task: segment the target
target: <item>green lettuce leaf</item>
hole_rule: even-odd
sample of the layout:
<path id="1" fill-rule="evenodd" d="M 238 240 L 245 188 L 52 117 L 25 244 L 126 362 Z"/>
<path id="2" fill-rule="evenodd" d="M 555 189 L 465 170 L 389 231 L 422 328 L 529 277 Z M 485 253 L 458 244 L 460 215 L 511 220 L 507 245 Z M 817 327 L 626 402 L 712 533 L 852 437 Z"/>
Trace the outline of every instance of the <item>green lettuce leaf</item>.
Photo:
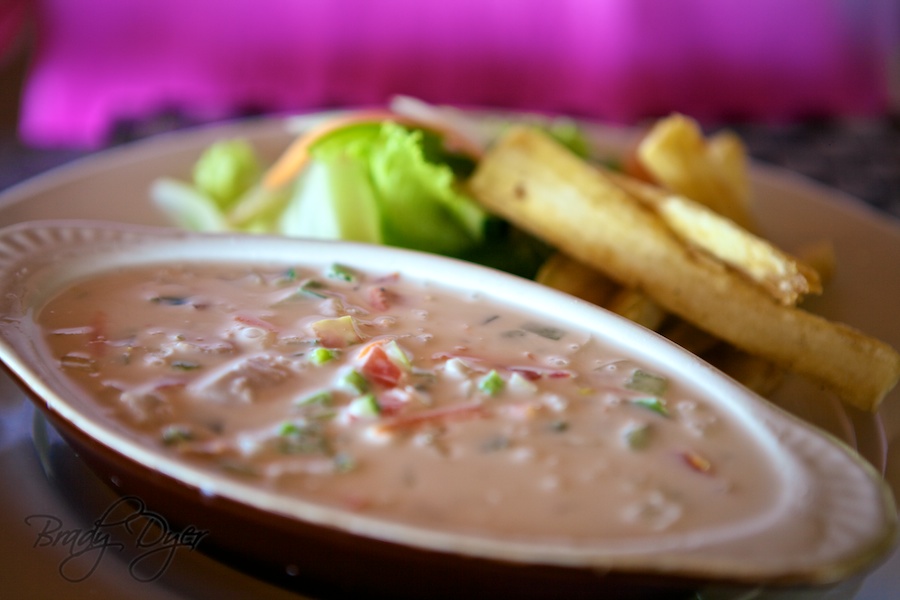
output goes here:
<path id="1" fill-rule="evenodd" d="M 261 175 L 262 168 L 253 147 L 244 139 L 232 139 L 215 142 L 205 150 L 193 168 L 193 181 L 197 190 L 210 198 L 222 209 L 227 209 L 232 206 L 257 182 Z"/>
<path id="2" fill-rule="evenodd" d="M 456 177 L 449 165 L 427 162 L 423 150 L 423 135 L 421 131 L 407 129 L 393 123 L 385 123 L 369 160 L 372 184 L 376 191 L 383 217 L 382 222 L 385 243 L 437 253 L 456 256 L 483 242 L 488 214 L 474 200 L 456 189 Z"/>
<path id="3" fill-rule="evenodd" d="M 308 237 L 335 238 L 386 244 L 448 255 L 457 256 L 482 243 L 489 215 L 472 199 L 457 190 L 457 176 L 449 164 L 433 162 L 435 151 L 426 147 L 426 133 L 390 122 L 357 124 L 339 130 L 317 142 L 311 149 L 312 163 L 297 184 L 294 198 L 282 217 L 280 228 L 283 233 Z"/>
<path id="4" fill-rule="evenodd" d="M 388 121 L 356 123 L 335 131 L 316 142 L 310 150 L 312 160 L 292 185 L 272 191 L 262 188 L 260 181 L 262 170 L 251 146 L 240 139 L 211 144 L 195 165 L 193 183 L 157 180 L 152 192 L 156 203 L 176 224 L 189 229 L 212 231 L 234 230 L 314 238 L 337 239 L 392 245 L 470 260 L 531 278 L 549 253 L 548 246 L 488 213 L 458 185 L 475 169 L 472 158 L 446 150 L 438 134 Z"/>

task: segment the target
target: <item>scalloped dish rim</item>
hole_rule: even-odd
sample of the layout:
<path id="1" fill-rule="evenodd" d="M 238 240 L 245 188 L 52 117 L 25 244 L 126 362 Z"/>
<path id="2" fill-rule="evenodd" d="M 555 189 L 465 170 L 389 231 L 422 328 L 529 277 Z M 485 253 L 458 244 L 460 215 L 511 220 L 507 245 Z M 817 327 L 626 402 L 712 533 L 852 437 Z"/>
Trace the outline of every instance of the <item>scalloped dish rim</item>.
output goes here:
<path id="1" fill-rule="evenodd" d="M 223 496 L 254 509 L 345 531 L 351 534 L 428 550 L 523 564 L 537 564 L 596 570 L 649 573 L 727 580 L 820 584 L 834 582 L 869 567 L 892 547 L 897 531 L 897 514 L 891 493 L 881 476 L 848 445 L 759 398 L 686 351 L 655 334 L 602 309 L 530 281 L 460 261 L 400 249 L 354 243 L 231 234 L 196 234 L 165 228 L 72 220 L 22 222 L 0 230 L 0 285 L 6 291 L 0 301 L 0 358 L 26 387 L 54 413 L 113 452 L 157 470 L 165 476 L 196 489 L 201 496 Z M 385 264 L 420 279 L 440 271 L 439 283 L 454 288 L 491 283 L 490 296 L 540 314 L 564 314 L 562 321 L 585 323 L 589 331 L 649 362 L 664 362 L 684 372 L 705 392 L 747 419 L 746 427 L 774 454 L 787 451 L 783 491 L 777 504 L 764 517 L 769 529 L 802 513 L 812 494 L 826 493 L 835 495 L 814 498 L 832 526 L 828 534 L 859 537 L 840 555 L 793 557 L 789 565 L 738 560 L 734 554 L 715 552 L 717 542 L 710 532 L 664 536 L 631 544 L 599 542 L 574 546 L 533 543 L 445 532 L 369 517 L 277 494 L 184 463 L 134 441 L 90 413 L 89 400 L 67 388 L 66 377 L 33 340 L 32 314 L 50 295 L 74 279 L 111 267 L 177 260 L 188 255 L 191 261 L 224 260 L 251 263 L 285 262 L 285 249 L 309 255 L 299 263 L 324 265 L 338 260 L 374 270 Z"/>

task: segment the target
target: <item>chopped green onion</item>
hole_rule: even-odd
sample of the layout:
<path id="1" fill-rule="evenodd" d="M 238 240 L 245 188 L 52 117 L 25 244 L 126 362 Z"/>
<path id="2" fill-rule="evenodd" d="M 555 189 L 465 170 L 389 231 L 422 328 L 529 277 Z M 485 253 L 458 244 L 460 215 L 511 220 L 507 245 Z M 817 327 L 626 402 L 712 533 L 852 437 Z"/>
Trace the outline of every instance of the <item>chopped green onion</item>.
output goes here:
<path id="1" fill-rule="evenodd" d="M 508 330 L 501 333 L 501 337 L 506 339 L 510 339 L 521 338 L 527 335 L 525 331 L 521 329 L 511 329 L 513 330 Z"/>
<path id="2" fill-rule="evenodd" d="M 631 423 L 624 428 L 622 432 L 622 437 L 627 447 L 634 450 L 638 450 L 646 448 L 650 441 L 651 435 L 651 428 L 649 424 L 643 423 Z"/>
<path id="3" fill-rule="evenodd" d="M 355 369 L 351 369 L 339 380 L 339 386 L 354 393 L 361 394 L 366 393 L 369 389 L 370 385 L 365 376 Z"/>
<path id="4" fill-rule="evenodd" d="M 315 280 L 308 280 L 301 285 L 298 289 L 298 294 L 317 298 L 324 299 L 328 297 L 327 295 L 317 291 L 325 288 L 324 284 Z"/>
<path id="5" fill-rule="evenodd" d="M 491 396 L 495 396 L 501 392 L 505 385 L 505 382 L 496 370 L 491 370 L 488 374 L 481 378 L 478 383 L 478 389 L 483 392 Z"/>
<path id="6" fill-rule="evenodd" d="M 310 362 L 316 365 L 321 365 L 337 358 L 339 354 L 339 350 L 321 347 L 317 347 L 310 352 L 309 357 Z"/>
<path id="7" fill-rule="evenodd" d="M 300 427 L 296 423 L 292 422 L 284 422 L 279 429 L 279 435 L 283 436 L 290 435 L 300 432 Z"/>
<path id="8" fill-rule="evenodd" d="M 355 281 L 357 277 L 354 271 L 345 266 L 336 263 L 331 265 L 326 275 L 328 278 L 342 280 L 342 281 L 351 282 Z"/>
<path id="9" fill-rule="evenodd" d="M 187 304 L 189 301 L 189 297 L 171 296 L 157 296 L 150 299 L 150 302 L 157 304 L 160 304 L 174 306 Z"/>
<path id="10" fill-rule="evenodd" d="M 164 428 L 161 435 L 161 439 L 165 445 L 172 445 L 192 440 L 194 436 L 192 431 L 188 427 L 176 424 L 172 424 Z"/>
<path id="11" fill-rule="evenodd" d="M 551 340 L 559 340 L 565 336 L 566 332 L 559 328 L 532 322 L 528 322 L 522 325 L 522 329 L 529 332 Z"/>
<path id="12" fill-rule="evenodd" d="M 313 424 L 302 422 L 285 422 L 279 429 L 278 447 L 281 452 L 287 454 L 328 454 L 327 440 L 321 428 Z"/>
<path id="13" fill-rule="evenodd" d="M 637 368 L 626 383 L 625 388 L 654 396 L 663 396 L 668 388 L 668 380 L 664 377 Z"/>
<path id="14" fill-rule="evenodd" d="M 652 411 L 663 416 L 669 417 L 669 412 L 667 407 L 663 400 L 657 397 L 638 397 L 633 399 L 630 401 L 634 404 Z"/>
<path id="15" fill-rule="evenodd" d="M 288 283 L 296 281 L 297 277 L 297 272 L 295 268 L 289 267 L 284 271 L 278 279 L 276 283 Z"/>
<path id="16" fill-rule="evenodd" d="M 195 370 L 201 368 L 202 364 L 191 361 L 178 360 L 171 363 L 171 367 L 178 370 L 185 371 Z"/>
<path id="17" fill-rule="evenodd" d="M 569 423 L 564 420 L 554 420 L 547 424 L 547 430 L 551 432 L 557 433 L 566 432 L 569 428 Z"/>

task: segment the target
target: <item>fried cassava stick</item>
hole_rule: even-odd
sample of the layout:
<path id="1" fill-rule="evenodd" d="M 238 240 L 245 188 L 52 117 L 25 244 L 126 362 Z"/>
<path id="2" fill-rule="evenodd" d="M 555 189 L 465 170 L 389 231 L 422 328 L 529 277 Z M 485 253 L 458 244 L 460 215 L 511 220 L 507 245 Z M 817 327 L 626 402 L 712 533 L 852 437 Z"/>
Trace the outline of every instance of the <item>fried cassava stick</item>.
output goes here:
<path id="1" fill-rule="evenodd" d="M 874 410 L 900 377 L 900 356 L 891 347 L 848 326 L 827 320 L 802 309 L 777 303 L 767 292 L 720 262 L 684 244 L 652 209 L 642 204 L 592 166 L 540 132 L 524 126 L 508 130 L 483 157 L 469 183 L 471 193 L 490 210 L 586 264 L 600 270 L 623 285 L 644 291 L 664 308 L 742 350 L 824 383 L 846 402 L 865 410 Z"/>

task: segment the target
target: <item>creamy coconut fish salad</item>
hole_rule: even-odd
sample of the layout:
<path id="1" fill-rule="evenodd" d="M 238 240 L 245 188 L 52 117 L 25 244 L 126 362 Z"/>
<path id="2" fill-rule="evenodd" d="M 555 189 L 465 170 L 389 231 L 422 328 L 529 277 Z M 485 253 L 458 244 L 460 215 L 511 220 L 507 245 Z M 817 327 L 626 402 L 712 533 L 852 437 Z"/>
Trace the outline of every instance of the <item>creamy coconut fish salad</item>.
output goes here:
<path id="1" fill-rule="evenodd" d="M 53 355 L 67 374 L 97 398 L 109 415 L 143 443 L 203 467 L 311 501 L 401 522 L 455 531 L 489 532 L 502 536 L 582 540 L 705 529 L 747 519 L 770 504 L 780 488 L 777 465 L 734 415 L 667 374 L 637 363 L 576 328 L 500 306 L 483 293 L 459 291 L 392 272 L 369 273 L 338 263 L 327 269 L 190 263 L 136 267 L 99 275 L 66 288 L 37 315 Z"/>

